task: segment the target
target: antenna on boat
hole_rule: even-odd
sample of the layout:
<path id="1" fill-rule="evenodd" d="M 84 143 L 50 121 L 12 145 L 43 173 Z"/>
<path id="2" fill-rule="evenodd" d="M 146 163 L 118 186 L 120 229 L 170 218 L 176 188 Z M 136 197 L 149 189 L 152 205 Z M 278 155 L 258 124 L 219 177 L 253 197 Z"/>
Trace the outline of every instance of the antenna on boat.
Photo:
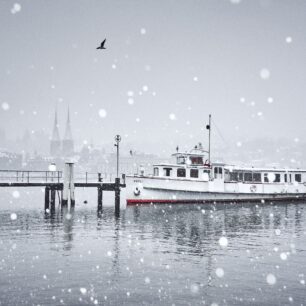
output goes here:
<path id="1" fill-rule="evenodd" d="M 211 114 L 209 114 L 209 123 L 210 124 L 206 125 L 206 129 L 208 129 L 209 133 L 209 141 L 208 156 L 208 161 L 210 166 L 211 162 Z"/>

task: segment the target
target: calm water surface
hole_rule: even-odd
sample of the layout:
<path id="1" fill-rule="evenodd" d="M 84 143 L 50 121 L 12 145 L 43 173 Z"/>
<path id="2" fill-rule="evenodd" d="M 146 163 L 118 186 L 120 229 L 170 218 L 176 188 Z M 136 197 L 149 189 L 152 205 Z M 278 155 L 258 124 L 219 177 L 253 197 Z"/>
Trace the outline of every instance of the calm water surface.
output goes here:
<path id="1" fill-rule="evenodd" d="M 115 218 L 113 208 L 105 208 L 102 215 L 98 215 L 94 205 L 77 204 L 75 211 L 65 212 L 58 210 L 52 215 L 43 213 L 41 199 L 28 206 L 31 197 L 26 196 L 16 202 L 2 198 L 0 202 L 11 205 L 4 205 L 0 209 L 0 305 L 221 305 L 306 305 L 306 203 L 288 204 L 200 205 L 186 205 L 133 207 L 122 210 L 120 217 Z"/>

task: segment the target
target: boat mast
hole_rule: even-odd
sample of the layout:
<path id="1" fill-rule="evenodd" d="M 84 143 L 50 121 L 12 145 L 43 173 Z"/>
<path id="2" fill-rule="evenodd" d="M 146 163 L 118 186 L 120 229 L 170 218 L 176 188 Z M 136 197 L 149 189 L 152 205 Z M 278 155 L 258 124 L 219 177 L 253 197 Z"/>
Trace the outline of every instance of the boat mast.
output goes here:
<path id="1" fill-rule="evenodd" d="M 211 164 L 211 114 L 209 114 L 209 124 L 205 127 L 208 129 L 209 133 L 209 141 L 208 156 L 208 161 L 210 166 Z"/>

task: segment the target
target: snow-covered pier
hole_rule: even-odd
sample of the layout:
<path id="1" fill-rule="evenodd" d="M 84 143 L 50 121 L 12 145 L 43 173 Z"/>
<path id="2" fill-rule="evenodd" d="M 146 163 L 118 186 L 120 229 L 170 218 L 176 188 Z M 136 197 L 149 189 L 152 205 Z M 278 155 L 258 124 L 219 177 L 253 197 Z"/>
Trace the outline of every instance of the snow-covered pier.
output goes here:
<path id="1" fill-rule="evenodd" d="M 120 213 L 120 189 L 126 187 L 125 182 L 125 175 L 123 174 L 121 179 L 117 176 L 114 181 L 108 182 L 104 182 L 101 173 L 86 173 L 83 175 L 79 176 L 75 180 L 73 163 L 66 163 L 64 171 L 38 171 L 16 170 L 0 170 L 0 187 L 45 187 L 45 196 L 44 207 L 45 211 L 55 211 L 56 201 L 56 195 L 58 195 L 58 200 L 61 207 L 67 207 L 70 203 L 70 207 L 75 207 L 75 200 L 74 189 L 78 187 L 87 188 L 97 188 L 97 207 L 98 211 L 102 211 L 103 203 L 103 191 L 112 191 L 115 195 L 115 213 Z"/>

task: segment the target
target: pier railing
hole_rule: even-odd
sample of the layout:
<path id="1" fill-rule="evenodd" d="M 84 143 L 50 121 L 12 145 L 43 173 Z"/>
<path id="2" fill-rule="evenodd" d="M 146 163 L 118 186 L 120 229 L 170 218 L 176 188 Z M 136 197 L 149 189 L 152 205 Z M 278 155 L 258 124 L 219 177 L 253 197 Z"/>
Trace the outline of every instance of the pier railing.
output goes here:
<path id="1" fill-rule="evenodd" d="M 62 171 L 38 171 L 16 170 L 0 170 L 0 181 L 4 182 L 19 183 L 43 182 L 50 183 L 55 182 L 53 183 L 58 183 L 61 181 L 63 176 Z"/>
<path id="2" fill-rule="evenodd" d="M 0 182 L 21 183 L 33 183 L 37 182 L 42 183 L 61 183 L 63 180 L 63 171 L 40 171 L 18 170 L 0 170 Z M 102 173 L 92 172 L 84 172 L 86 173 L 77 172 L 75 174 L 74 181 L 78 183 L 96 183 L 101 182 L 105 183 L 114 181 L 116 176 L 115 174 Z M 122 178 L 123 179 L 123 183 L 125 183 L 124 174 Z"/>

